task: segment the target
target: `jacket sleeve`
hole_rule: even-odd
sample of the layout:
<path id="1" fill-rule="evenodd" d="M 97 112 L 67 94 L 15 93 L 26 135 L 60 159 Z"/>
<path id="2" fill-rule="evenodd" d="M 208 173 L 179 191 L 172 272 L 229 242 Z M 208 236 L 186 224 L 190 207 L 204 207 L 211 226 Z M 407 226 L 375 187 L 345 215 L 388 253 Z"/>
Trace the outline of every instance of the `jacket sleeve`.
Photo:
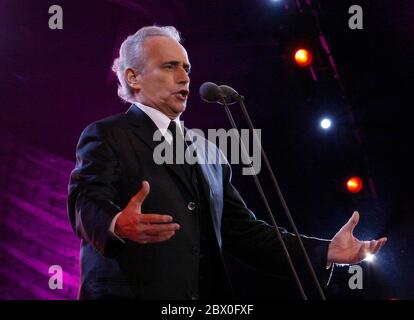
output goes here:
<path id="1" fill-rule="evenodd" d="M 227 164 L 223 166 L 223 183 L 224 201 L 222 227 L 223 245 L 224 249 L 228 251 L 246 263 L 267 273 L 278 276 L 287 277 L 291 276 L 291 272 L 281 245 L 277 237 L 275 228 L 263 221 L 257 220 L 253 212 L 248 209 L 242 198 L 231 182 L 231 166 Z M 328 248 L 330 241 L 301 235 L 302 241 L 317 275 L 322 286 L 328 285 L 332 270 L 328 269 L 326 265 Z M 306 268 L 306 264 L 296 236 L 282 228 L 278 228 L 281 234 L 284 242 L 296 268 L 300 274 L 305 273 L 309 280 L 309 274 Z"/>
<path id="2" fill-rule="evenodd" d="M 119 181 L 120 172 L 119 159 L 116 154 L 116 150 L 110 140 L 110 135 L 100 125 L 95 123 L 87 127 L 82 133 L 77 146 L 76 155 L 76 166 L 70 176 L 69 186 L 68 207 L 69 220 L 73 229 L 77 236 L 87 242 L 91 243 L 95 249 L 105 256 L 110 256 L 114 254 L 122 248 L 123 243 L 115 238 L 110 234 L 109 229 L 112 219 L 122 210 L 113 201 L 117 194 L 117 190 L 114 185 Z"/>

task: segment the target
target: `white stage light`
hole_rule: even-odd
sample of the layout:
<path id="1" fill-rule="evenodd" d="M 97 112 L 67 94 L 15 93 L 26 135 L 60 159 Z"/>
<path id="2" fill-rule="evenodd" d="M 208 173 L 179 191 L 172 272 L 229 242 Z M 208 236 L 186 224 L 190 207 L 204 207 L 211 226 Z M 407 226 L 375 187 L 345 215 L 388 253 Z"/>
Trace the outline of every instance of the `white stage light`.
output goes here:
<path id="1" fill-rule="evenodd" d="M 332 124 L 331 120 L 327 118 L 325 118 L 320 122 L 320 126 L 324 129 L 325 129 L 325 130 L 330 128 Z"/>

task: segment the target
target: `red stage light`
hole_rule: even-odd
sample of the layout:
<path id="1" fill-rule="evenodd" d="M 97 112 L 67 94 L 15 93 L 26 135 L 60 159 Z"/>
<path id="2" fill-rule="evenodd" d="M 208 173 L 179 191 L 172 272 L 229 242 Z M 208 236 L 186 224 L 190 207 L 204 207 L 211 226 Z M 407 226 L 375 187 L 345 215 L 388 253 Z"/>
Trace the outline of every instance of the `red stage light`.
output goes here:
<path id="1" fill-rule="evenodd" d="M 307 66 L 311 63 L 312 59 L 312 55 L 310 51 L 305 49 L 300 49 L 296 51 L 294 57 L 297 64 L 298 65 L 302 67 Z"/>
<path id="2" fill-rule="evenodd" d="M 361 178 L 357 177 L 351 177 L 347 182 L 347 188 L 349 192 L 353 193 L 357 193 L 361 190 L 363 186 L 363 182 L 362 182 Z"/>

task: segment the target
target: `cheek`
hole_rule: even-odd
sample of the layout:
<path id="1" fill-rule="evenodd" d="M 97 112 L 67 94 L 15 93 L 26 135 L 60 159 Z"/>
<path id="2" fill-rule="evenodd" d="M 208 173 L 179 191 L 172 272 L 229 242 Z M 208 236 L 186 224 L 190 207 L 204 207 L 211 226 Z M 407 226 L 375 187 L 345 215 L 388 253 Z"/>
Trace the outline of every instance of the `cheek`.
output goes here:
<path id="1" fill-rule="evenodd" d="M 169 79 L 165 77 L 154 77 L 153 79 L 149 79 L 149 90 L 153 95 L 160 96 L 165 96 L 170 94 L 170 87 L 171 87 Z"/>

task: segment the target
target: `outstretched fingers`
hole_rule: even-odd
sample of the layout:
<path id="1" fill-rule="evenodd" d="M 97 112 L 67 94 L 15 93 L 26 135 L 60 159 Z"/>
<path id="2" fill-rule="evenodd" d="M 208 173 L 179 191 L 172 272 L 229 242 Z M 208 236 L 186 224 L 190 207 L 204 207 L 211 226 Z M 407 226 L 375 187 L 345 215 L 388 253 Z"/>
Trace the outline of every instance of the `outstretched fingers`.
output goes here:
<path id="1" fill-rule="evenodd" d="M 176 223 L 170 223 L 166 224 L 153 224 L 143 225 L 142 228 L 142 232 L 147 235 L 156 236 L 157 236 L 163 233 L 170 232 L 174 232 L 180 229 L 180 226 Z"/>

